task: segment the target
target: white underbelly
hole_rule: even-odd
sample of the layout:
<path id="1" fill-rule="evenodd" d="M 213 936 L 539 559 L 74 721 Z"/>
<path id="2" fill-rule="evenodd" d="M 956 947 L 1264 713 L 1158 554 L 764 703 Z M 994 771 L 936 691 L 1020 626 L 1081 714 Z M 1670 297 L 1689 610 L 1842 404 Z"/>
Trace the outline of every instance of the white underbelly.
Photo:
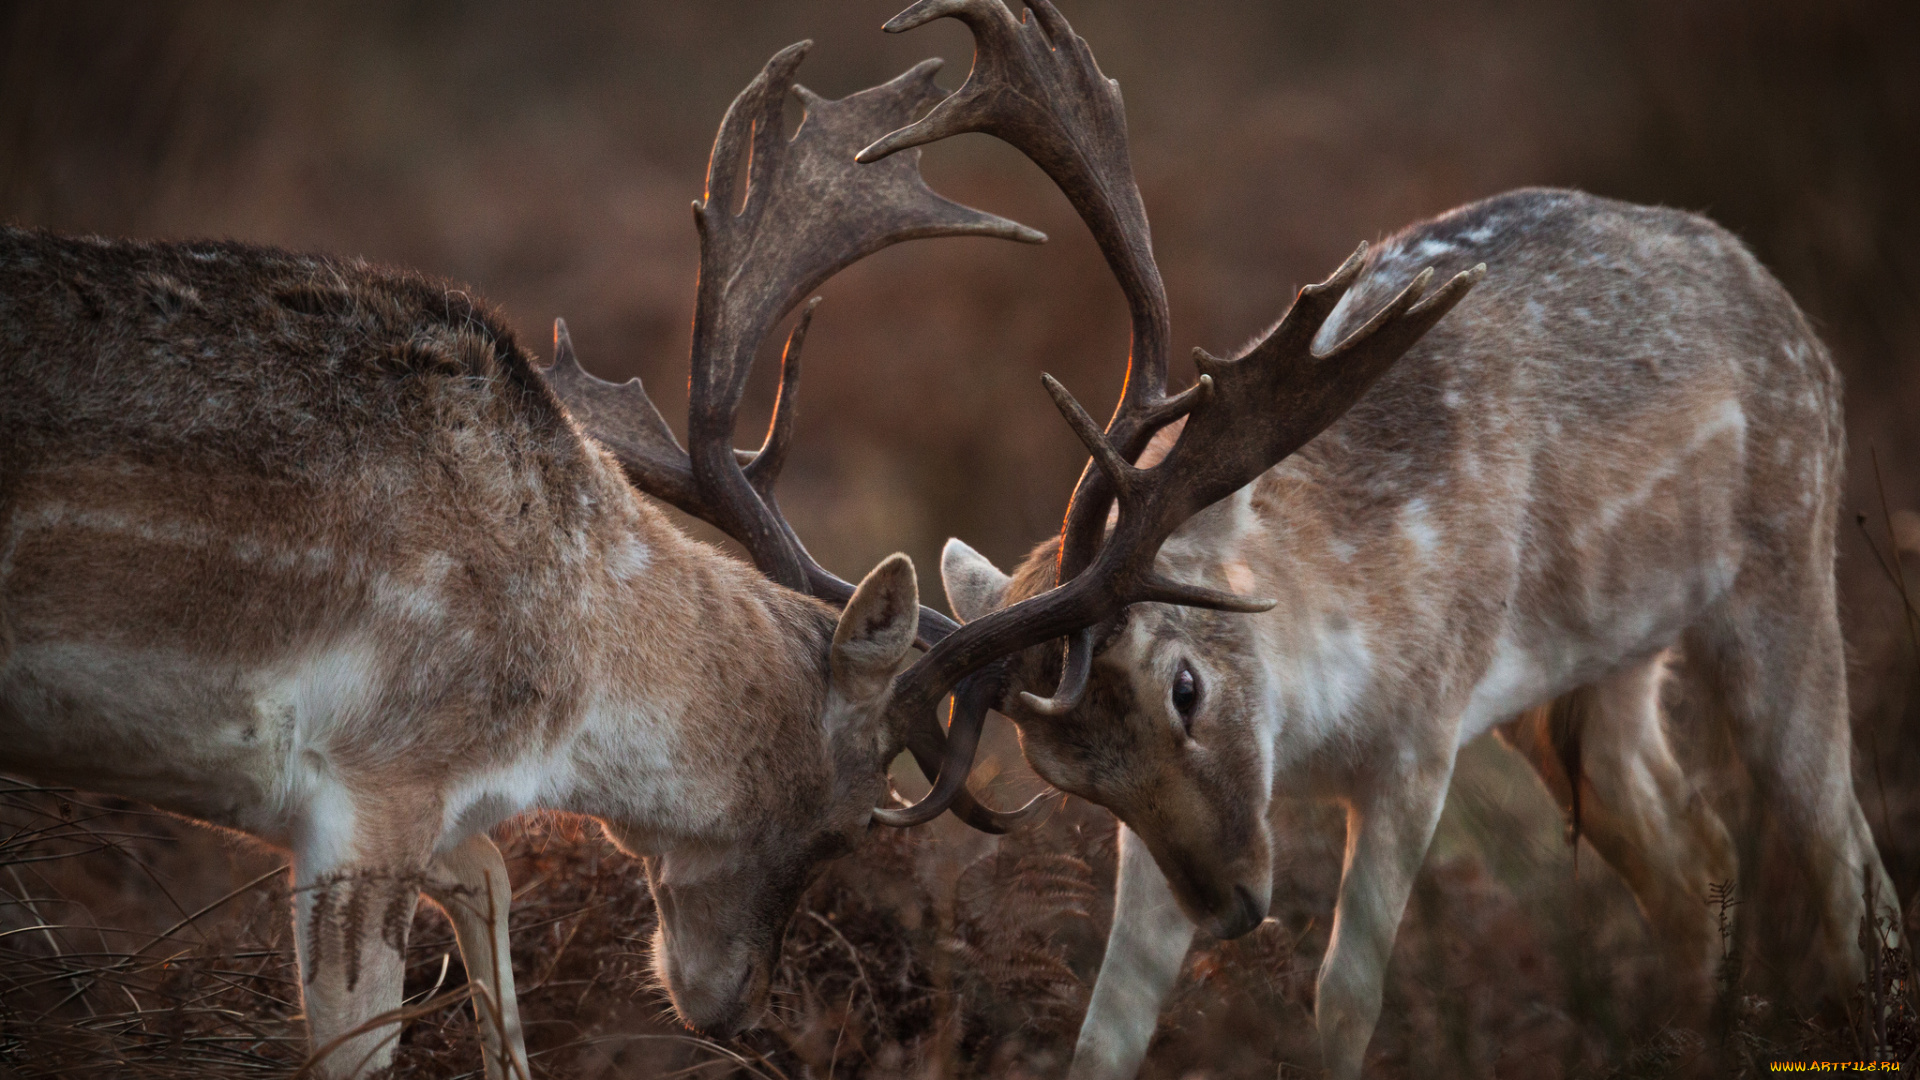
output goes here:
<path id="1" fill-rule="evenodd" d="M 1560 635 L 1518 632 L 1510 626 L 1496 642 L 1493 657 L 1472 691 L 1460 720 L 1457 741 L 1460 746 L 1522 712 L 1603 677 L 1627 663 L 1639 661 L 1673 645 L 1702 609 L 1699 599 L 1710 594 L 1703 588 L 1689 597 L 1683 594 L 1663 603 L 1649 603 L 1630 618 L 1615 621 L 1602 632 Z"/>

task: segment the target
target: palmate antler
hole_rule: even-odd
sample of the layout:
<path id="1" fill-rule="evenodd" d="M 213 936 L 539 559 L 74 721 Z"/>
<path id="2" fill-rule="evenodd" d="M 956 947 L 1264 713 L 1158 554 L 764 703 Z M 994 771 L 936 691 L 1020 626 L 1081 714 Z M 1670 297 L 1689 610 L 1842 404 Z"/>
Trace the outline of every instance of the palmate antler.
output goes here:
<path id="1" fill-rule="evenodd" d="M 925 822 L 949 809 L 980 829 L 1004 832 L 1035 807 L 1002 815 L 982 806 L 964 789 L 986 714 L 1005 693 L 1005 658 L 1063 637 L 1069 643 L 1061 684 L 1049 699 L 1026 695 L 1028 706 L 1057 715 L 1073 708 L 1087 686 L 1096 628 L 1135 602 L 1162 602 L 1237 611 L 1264 611 L 1272 603 L 1174 582 L 1152 570 L 1161 543 L 1191 515 L 1251 482 L 1330 424 L 1473 286 L 1481 269 L 1462 273 L 1428 296 L 1429 271 L 1327 355 L 1313 354 L 1310 343 L 1360 269 L 1359 252 L 1326 282 L 1303 289 L 1281 324 L 1244 358 L 1229 362 L 1195 350 L 1201 378 L 1183 394 L 1167 395 L 1168 309 L 1129 157 L 1120 92 L 1050 2 L 1029 0 L 1030 20 L 1016 20 L 1000 0 L 922 0 L 885 26 L 897 33 L 949 15 L 969 24 L 978 48 L 967 82 L 915 124 L 905 122 L 935 95 L 932 60 L 885 85 L 830 103 L 793 86 L 807 104 L 807 118 L 791 141 L 780 139 L 780 103 L 807 44 L 781 51 L 730 108 L 715 144 L 705 201 L 694 204 L 703 244 L 694 338 L 688 452 L 682 451 L 636 379 L 618 387 L 581 372 L 560 325 L 551 382 L 585 429 L 614 451 L 637 486 L 734 535 L 773 580 L 841 604 L 853 587 L 815 564 L 779 512 L 771 491 L 789 442 L 799 354 L 812 308 L 803 313 L 787 345 L 780 393 L 766 440 L 758 453 L 733 450 L 732 432 L 755 346 L 802 296 L 848 264 L 891 243 L 924 236 L 972 234 L 1037 242 L 1040 233 L 940 199 L 918 177 L 916 147 L 961 132 L 985 131 L 1019 148 L 1057 183 L 1089 226 L 1128 299 L 1133 335 L 1127 378 L 1117 410 L 1104 431 L 1051 376 L 1045 386 L 1091 454 L 1064 520 L 1057 587 L 961 627 L 927 608 L 921 614 L 922 658 L 895 679 L 891 705 L 933 790 L 910 808 L 876 808 L 875 819 L 898 827 Z M 1131 466 L 1156 431 L 1184 415 L 1187 425 L 1162 462 L 1147 470 Z M 750 146 L 748 184 L 741 210 L 734 176 Z M 934 710 L 952 695 L 951 721 L 943 732 Z M 1104 526 L 1116 498 L 1119 518 L 1109 535 Z"/>
<path id="2" fill-rule="evenodd" d="M 702 250 L 693 334 L 687 451 L 681 448 L 637 379 L 616 386 L 590 376 L 578 366 L 563 325 L 556 327 L 556 363 L 547 378 L 583 427 L 614 452 L 636 486 L 720 528 L 742 544 L 761 570 L 780 584 L 844 603 L 854 588 L 814 563 L 773 504 L 772 491 L 789 444 L 800 353 L 812 311 L 804 312 L 787 344 L 780 392 L 766 439 L 758 453 L 733 449 L 734 428 L 757 346 L 799 300 L 844 267 L 894 243 L 923 237 L 977 235 L 1040 243 L 1044 235 L 1013 222 L 950 202 L 927 188 L 913 159 L 879 169 L 856 166 L 852 156 L 874 133 L 890 130 L 940 94 L 932 79 L 941 62 L 925 61 L 892 81 L 837 101 L 824 100 L 792 81 L 811 44 L 803 41 L 777 53 L 728 109 L 712 148 L 705 197 L 693 204 Z M 790 92 L 806 103 L 805 119 L 790 141 L 782 131 L 782 106 Z M 745 192 L 740 191 L 741 164 L 747 164 Z"/>

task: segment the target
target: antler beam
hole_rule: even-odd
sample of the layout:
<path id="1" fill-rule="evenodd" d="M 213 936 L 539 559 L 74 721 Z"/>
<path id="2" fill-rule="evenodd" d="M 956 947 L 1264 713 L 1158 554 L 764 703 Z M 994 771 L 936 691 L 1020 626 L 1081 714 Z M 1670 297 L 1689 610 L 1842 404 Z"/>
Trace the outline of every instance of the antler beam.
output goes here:
<path id="1" fill-rule="evenodd" d="M 1147 216 L 1131 167 L 1124 107 L 1118 83 L 1102 74 L 1090 49 L 1052 4 L 1041 0 L 1026 5 L 1032 20 L 1017 20 L 1000 0 L 921 0 L 884 25 L 887 32 L 899 33 L 947 16 L 965 22 L 977 38 L 974 66 L 963 86 L 914 124 L 888 135 L 859 153 L 861 161 L 876 161 L 896 152 L 964 132 L 984 132 L 1009 143 L 1041 167 L 1066 196 L 1091 231 L 1127 299 L 1132 330 L 1127 379 L 1107 432 L 1122 454 L 1132 461 L 1157 429 L 1182 413 L 1165 396 L 1170 344 L 1170 323 L 1164 286 L 1153 255 Z M 1112 495 L 1089 469 L 1070 500 L 1058 577 L 1063 582 L 1084 568 L 1098 544 Z"/>

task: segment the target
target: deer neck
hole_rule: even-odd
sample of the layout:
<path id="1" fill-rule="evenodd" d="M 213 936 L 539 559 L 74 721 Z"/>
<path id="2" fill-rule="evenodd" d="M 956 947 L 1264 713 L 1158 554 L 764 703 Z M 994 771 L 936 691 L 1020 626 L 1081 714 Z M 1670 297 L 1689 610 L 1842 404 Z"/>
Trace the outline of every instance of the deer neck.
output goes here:
<path id="1" fill-rule="evenodd" d="M 1314 484 L 1275 471 L 1191 520 L 1162 550 L 1175 577 L 1242 594 L 1273 598 L 1277 606 L 1263 614 L 1214 616 L 1229 626 L 1243 626 L 1250 639 L 1232 654 L 1250 670 L 1235 673 L 1242 683 L 1261 686 L 1262 729 L 1284 754 L 1310 757 L 1353 725 L 1355 714 L 1385 671 L 1379 660 L 1390 653 L 1385 639 L 1393 620 L 1375 602 L 1377 570 L 1339 526 L 1339 518 Z"/>
<path id="2" fill-rule="evenodd" d="M 626 845 L 642 851 L 727 837 L 784 790 L 820 781 L 816 774 L 830 762 L 820 724 L 835 617 L 824 605 L 771 583 L 745 562 L 682 534 L 650 506 L 642 504 L 605 542 L 591 607 L 601 614 L 595 646 L 588 651 L 580 722 L 565 762 L 569 780 L 555 807 L 622 823 Z"/>

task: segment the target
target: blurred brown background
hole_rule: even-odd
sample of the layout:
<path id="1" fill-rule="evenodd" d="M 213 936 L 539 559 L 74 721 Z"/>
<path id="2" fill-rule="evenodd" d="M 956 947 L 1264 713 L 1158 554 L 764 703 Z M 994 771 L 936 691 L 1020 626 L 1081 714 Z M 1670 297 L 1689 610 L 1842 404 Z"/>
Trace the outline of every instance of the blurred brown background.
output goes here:
<path id="1" fill-rule="evenodd" d="M 1171 298 L 1177 345 L 1229 350 L 1278 316 L 1295 287 L 1324 275 L 1360 240 L 1512 186 L 1548 184 L 1704 211 L 1748 240 L 1816 321 L 1847 377 L 1851 475 L 1840 568 L 1855 684 L 1861 795 L 1904 897 L 1920 888 L 1920 742 L 1908 693 L 1919 648 L 1902 624 L 1899 597 L 1852 518 L 1865 512 L 1882 554 L 1892 551 L 1868 451 L 1877 452 L 1889 513 L 1920 507 L 1920 219 L 1920 5 L 1908 0 L 1467 0 L 1461 3 L 1066 0 L 1064 10 L 1126 92 L 1137 171 Z M 609 378 L 639 373 L 679 427 L 697 248 L 686 204 L 700 193 L 708 141 L 727 103 L 776 49 L 806 36 L 818 42 L 801 81 L 834 98 L 890 77 L 926 55 L 946 56 L 948 89 L 964 78 L 971 41 L 955 22 L 892 38 L 877 30 L 903 0 L 474 3 L 0 3 L 0 219 L 64 231 L 145 237 L 219 237 L 365 257 L 462 281 L 493 301 L 543 357 L 552 317 L 565 315 L 588 367 Z M 1066 203 L 1022 157 L 981 135 L 929 148 L 923 170 L 943 194 L 1047 231 L 1042 249 L 971 239 L 901 245 L 854 268 L 824 287 L 783 503 L 818 556 L 850 578 L 893 549 L 912 553 L 930 587 L 940 542 L 958 534 L 1005 566 L 1053 528 L 1083 457 L 1037 385 L 1040 370 L 1056 372 L 1098 413 L 1117 394 L 1126 345 L 1122 300 Z"/>

